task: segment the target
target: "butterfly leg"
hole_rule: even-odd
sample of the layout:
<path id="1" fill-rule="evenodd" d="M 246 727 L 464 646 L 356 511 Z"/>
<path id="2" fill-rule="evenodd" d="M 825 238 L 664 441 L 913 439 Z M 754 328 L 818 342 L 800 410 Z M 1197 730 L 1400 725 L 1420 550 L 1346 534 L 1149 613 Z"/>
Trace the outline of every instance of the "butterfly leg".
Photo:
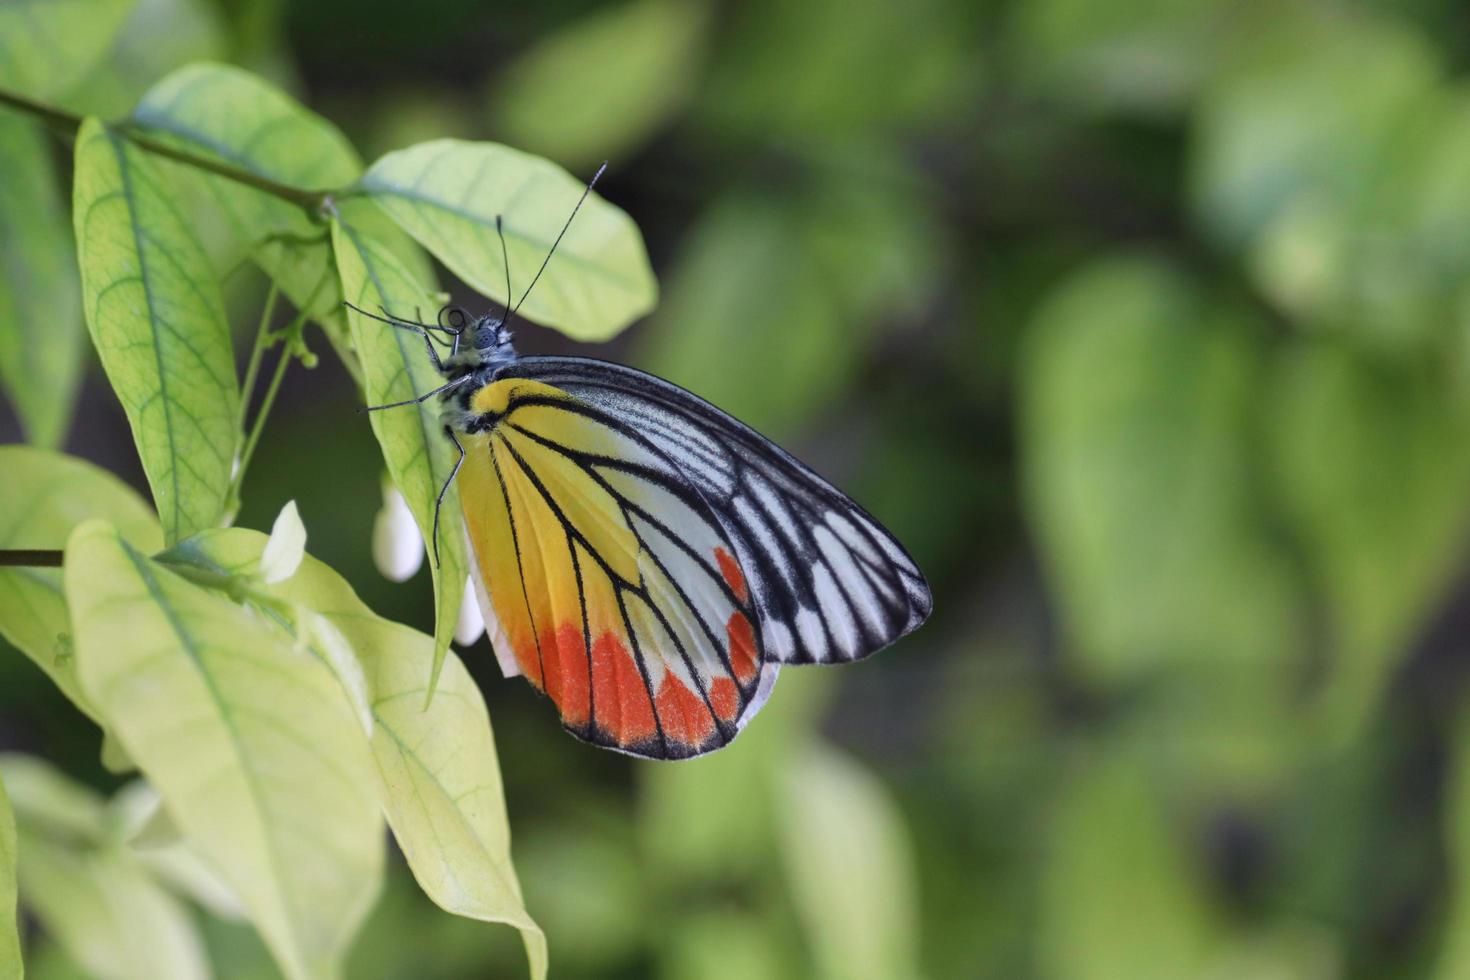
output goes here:
<path id="1" fill-rule="evenodd" d="M 422 335 L 431 361 L 436 369 L 442 373 L 444 366 L 437 350 L 434 346 L 429 331 L 431 329 L 441 329 L 455 336 L 455 347 L 457 352 L 458 333 L 439 327 L 430 327 L 416 321 L 406 321 L 396 318 L 380 307 L 384 315 L 380 316 L 370 313 L 347 301 L 344 305 L 367 317 L 397 328 Z"/>
<path id="2" fill-rule="evenodd" d="M 397 407 L 420 404 L 435 396 L 454 389 L 471 380 L 471 375 L 465 375 L 415 398 L 397 402 L 365 407 L 362 411 L 375 411 Z"/>
<path id="3" fill-rule="evenodd" d="M 456 436 L 452 427 L 445 425 L 444 430 L 458 451 L 459 455 L 451 472 L 439 492 L 436 501 L 433 524 L 434 554 L 436 567 L 440 566 L 439 545 L 439 539 L 440 511 L 444 497 L 456 477 L 465 458 L 465 451 Z"/>

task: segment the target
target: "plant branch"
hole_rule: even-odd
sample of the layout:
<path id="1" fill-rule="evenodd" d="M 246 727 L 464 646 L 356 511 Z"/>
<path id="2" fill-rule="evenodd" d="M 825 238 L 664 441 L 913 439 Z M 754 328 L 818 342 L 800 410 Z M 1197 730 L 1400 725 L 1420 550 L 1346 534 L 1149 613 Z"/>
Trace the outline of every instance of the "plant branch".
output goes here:
<path id="1" fill-rule="evenodd" d="M 315 219 L 332 198 L 329 191 L 311 191 L 278 182 L 251 172 L 159 142 L 138 132 L 135 127 L 124 124 L 113 127 L 134 145 L 145 152 L 172 160 L 252 188 L 303 208 Z M 80 115 L 0 88 L 0 105 L 34 116 L 74 135 L 84 121 Z"/>
<path id="2" fill-rule="evenodd" d="M 63 552 L 59 550 L 25 549 L 5 549 L 0 551 L 0 567 L 62 567 L 63 561 Z"/>

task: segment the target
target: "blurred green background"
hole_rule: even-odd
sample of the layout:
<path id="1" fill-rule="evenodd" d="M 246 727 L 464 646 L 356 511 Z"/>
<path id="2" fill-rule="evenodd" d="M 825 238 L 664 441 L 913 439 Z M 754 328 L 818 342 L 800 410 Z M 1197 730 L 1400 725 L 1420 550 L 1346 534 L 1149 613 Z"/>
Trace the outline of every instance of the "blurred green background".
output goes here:
<path id="1" fill-rule="evenodd" d="M 527 904 L 549 934 L 553 976 L 701 978 L 1470 978 L 1470 565 L 1470 16 L 1454 1 L 1067 0 L 471 2 L 143 0 L 103 69 L 63 103 L 116 115 L 168 68 L 203 57 L 235 61 L 275 79 L 346 130 L 366 156 L 440 135 L 499 140 L 549 156 L 584 177 L 610 159 L 601 191 L 640 223 L 664 291 L 659 311 L 608 346 L 589 349 L 523 324 L 522 352 L 573 351 L 623 359 L 682 383 L 777 438 L 849 491 L 908 543 L 935 589 L 934 620 L 888 653 L 846 670 L 786 670 L 768 709 L 730 750 L 689 764 L 645 764 L 575 743 L 526 684 L 501 681 L 484 640 L 466 655 L 490 702 Z M 240 524 L 265 528 L 286 499 L 298 500 L 313 552 L 340 570 L 381 613 L 427 628 L 432 615 L 427 574 L 395 587 L 370 562 L 382 463 L 346 373 L 328 356 L 315 371 L 292 370 L 247 482 Z M 353 959 L 353 977 L 447 978 L 525 975 L 514 933 L 439 914 L 399 865 Z M 0 657 L 0 747 L 36 752 L 105 787 L 94 732 L 21 656 Z M 124 418 L 93 366 L 66 447 L 143 485 Z M 265 951 L 243 926 L 207 925 L 221 977 L 273 977 Z M 247 271 L 229 280 L 236 325 L 247 330 L 265 284 Z M 31 975 L 75 975 L 42 938 Z M 456 301 L 478 301 L 445 275 Z M 6 408 L 0 438 L 19 437 Z"/>

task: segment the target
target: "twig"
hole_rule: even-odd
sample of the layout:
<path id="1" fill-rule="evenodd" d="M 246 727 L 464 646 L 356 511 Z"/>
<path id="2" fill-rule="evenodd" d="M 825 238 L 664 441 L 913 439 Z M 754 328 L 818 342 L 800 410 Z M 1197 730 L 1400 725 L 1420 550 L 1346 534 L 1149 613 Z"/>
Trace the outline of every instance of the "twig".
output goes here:
<path id="1" fill-rule="evenodd" d="M 303 208 L 313 217 L 318 216 L 329 199 L 329 192 L 304 190 L 201 156 L 159 142 L 136 131 L 131 125 L 111 126 L 134 145 L 148 153 L 170 159 L 206 171 L 260 191 Z M 0 105 L 34 116 L 74 136 L 84 120 L 80 115 L 0 88 Z"/>
<path id="2" fill-rule="evenodd" d="M 63 561 L 63 552 L 59 550 L 27 549 L 0 549 L 0 567 L 62 567 Z"/>

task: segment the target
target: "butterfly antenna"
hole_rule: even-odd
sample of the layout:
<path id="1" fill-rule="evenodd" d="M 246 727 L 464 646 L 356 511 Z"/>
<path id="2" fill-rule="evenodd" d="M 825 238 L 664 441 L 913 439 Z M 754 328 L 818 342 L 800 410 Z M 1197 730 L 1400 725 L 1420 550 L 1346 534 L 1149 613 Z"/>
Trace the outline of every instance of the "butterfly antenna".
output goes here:
<path id="1" fill-rule="evenodd" d="M 516 314 L 548 265 L 551 258 L 579 210 L 606 169 L 608 164 L 604 161 L 593 176 L 586 186 L 579 200 L 552 245 L 536 274 L 527 288 L 508 315 L 506 321 Z"/>
<path id="2" fill-rule="evenodd" d="M 510 302 L 512 295 L 511 278 L 508 257 L 508 252 L 503 232 L 503 220 L 501 215 L 497 214 L 496 219 L 496 228 L 502 250 L 506 287 L 506 303 Z M 506 315 L 502 321 L 502 329 L 507 325 L 510 317 L 510 307 L 506 306 Z"/>

